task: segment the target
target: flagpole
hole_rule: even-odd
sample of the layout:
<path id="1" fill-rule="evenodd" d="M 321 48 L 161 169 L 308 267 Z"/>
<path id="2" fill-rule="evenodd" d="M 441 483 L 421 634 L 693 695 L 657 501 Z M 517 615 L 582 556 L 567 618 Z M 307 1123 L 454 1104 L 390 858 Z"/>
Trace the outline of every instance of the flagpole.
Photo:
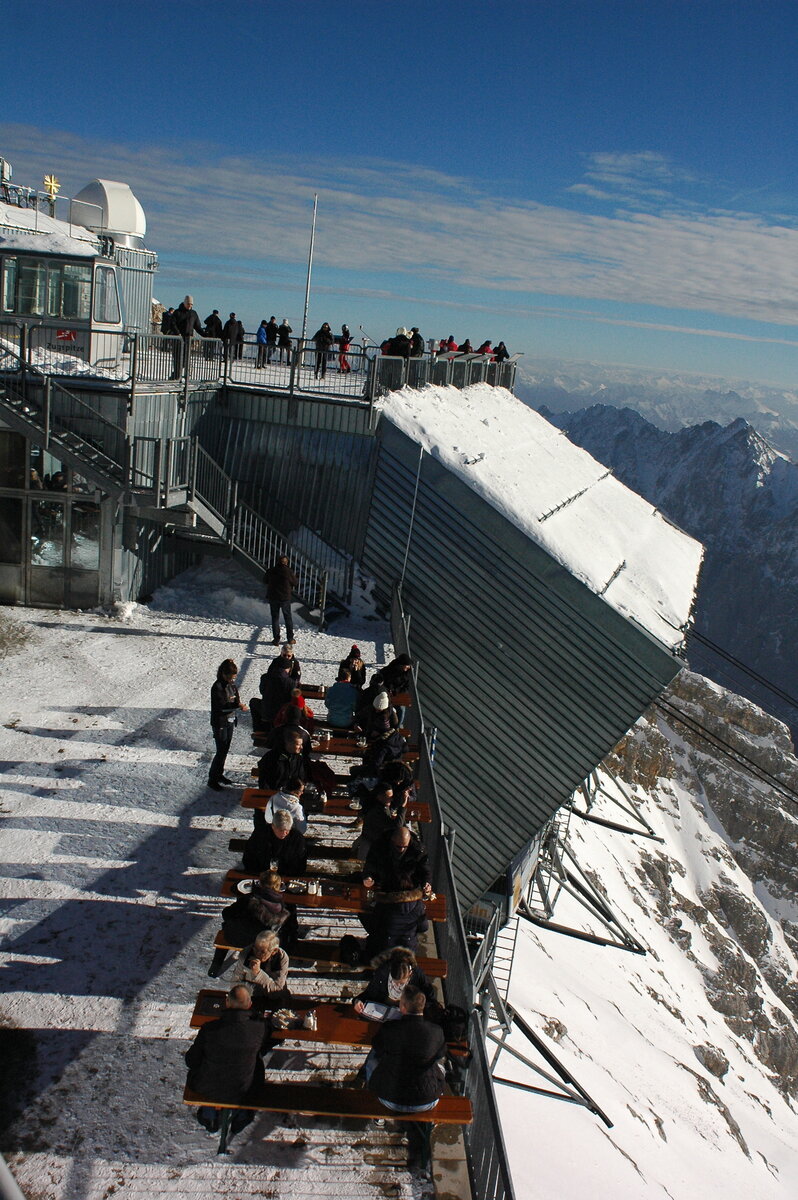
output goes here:
<path id="1" fill-rule="evenodd" d="M 302 334 L 302 341 L 303 347 L 306 338 L 311 279 L 312 266 L 315 237 L 318 194 L 314 194 L 313 217 L 309 250 L 303 319 Z"/>

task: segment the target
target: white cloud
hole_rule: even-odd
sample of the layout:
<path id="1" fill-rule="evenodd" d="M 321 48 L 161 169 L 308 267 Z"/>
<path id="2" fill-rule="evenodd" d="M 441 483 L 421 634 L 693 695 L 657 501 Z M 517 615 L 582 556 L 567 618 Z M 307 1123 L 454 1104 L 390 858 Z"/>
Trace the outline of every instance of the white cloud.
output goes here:
<path id="1" fill-rule="evenodd" d="M 700 311 L 786 325 L 798 324 L 797 229 L 746 212 L 682 211 L 668 201 L 651 210 L 652 200 L 665 198 L 670 184 L 692 178 L 655 153 L 591 156 L 586 184 L 575 185 L 584 195 L 617 192 L 647 200 L 607 216 L 490 195 L 471 182 L 407 164 L 371 160 L 327 161 L 225 157 L 218 147 L 194 143 L 174 149 L 91 143 L 70 134 L 9 125 L 0 127 L 4 153 L 14 163 L 20 182 L 54 169 L 70 193 L 96 175 L 127 180 L 143 202 L 149 221 L 148 242 L 165 256 L 191 256 L 191 266 L 254 279 L 258 262 L 266 264 L 257 281 L 283 264 L 302 264 L 306 258 L 313 191 L 320 193 L 316 262 L 361 276 L 409 275 L 447 291 L 445 284 L 477 291 L 535 293 Z"/>

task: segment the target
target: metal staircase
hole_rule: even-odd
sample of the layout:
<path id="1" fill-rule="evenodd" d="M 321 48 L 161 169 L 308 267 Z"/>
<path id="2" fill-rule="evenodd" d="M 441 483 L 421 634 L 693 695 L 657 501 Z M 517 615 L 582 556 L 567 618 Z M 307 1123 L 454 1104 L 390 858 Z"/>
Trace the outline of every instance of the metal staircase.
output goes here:
<path id="1" fill-rule="evenodd" d="M 0 374 L 0 413 L 5 424 L 46 449 L 105 494 L 135 506 L 152 518 L 162 520 L 174 535 L 225 548 L 245 569 L 261 578 L 266 566 L 285 553 L 298 579 L 297 593 L 315 619 L 323 624 L 327 595 L 327 570 L 291 544 L 285 536 L 238 498 L 238 484 L 201 448 L 196 437 L 169 439 L 133 436 L 42 371 L 9 352 L 18 371 Z"/>

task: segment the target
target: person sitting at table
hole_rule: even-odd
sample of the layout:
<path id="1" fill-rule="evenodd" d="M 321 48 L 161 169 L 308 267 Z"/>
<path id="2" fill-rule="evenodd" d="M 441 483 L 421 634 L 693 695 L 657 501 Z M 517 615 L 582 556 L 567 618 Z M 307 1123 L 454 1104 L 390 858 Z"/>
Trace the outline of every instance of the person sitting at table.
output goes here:
<path id="1" fill-rule="evenodd" d="M 360 920 L 367 934 L 365 953 L 366 959 L 372 959 L 390 947 L 402 946 L 416 952 L 418 948 L 418 936 L 427 931 L 429 926 L 422 889 L 414 886 L 410 877 L 399 877 L 399 887 L 395 892 L 377 892 L 373 908 L 361 915 Z"/>
<path id="2" fill-rule="evenodd" d="M 302 742 L 302 754 L 305 761 L 306 773 L 310 774 L 312 742 L 310 732 L 302 723 L 302 711 L 299 707 L 292 705 L 284 706 L 285 719 L 281 725 L 274 724 L 266 736 L 265 743 L 268 749 L 279 748 L 285 748 L 290 738 L 298 736 Z"/>
<path id="3" fill-rule="evenodd" d="M 303 751 L 303 739 L 300 733 L 290 729 L 284 732 L 283 745 L 278 745 L 266 752 L 258 762 L 258 787 L 262 790 L 281 790 L 293 779 L 306 780 L 307 774 L 306 760 Z"/>
<path id="4" fill-rule="evenodd" d="M 192 1091 L 224 1104 L 241 1104 L 255 1085 L 265 1079 L 261 1058 L 271 1047 L 270 1027 L 261 1014 L 252 1011 L 252 998 L 247 987 L 237 983 L 227 994 L 225 1012 L 217 1019 L 203 1025 L 184 1057 L 189 1070 L 187 1084 Z M 196 1119 L 210 1132 L 218 1132 L 220 1109 L 210 1106 L 199 1106 Z M 236 1134 L 254 1118 L 254 1110 L 243 1108 L 233 1111 L 230 1133 Z"/>
<path id="5" fill-rule="evenodd" d="M 375 697 L 385 690 L 382 674 L 377 672 L 372 677 L 368 685 L 361 691 L 360 702 L 355 715 L 355 723 L 360 729 L 367 719 L 372 708 Z"/>
<path id="6" fill-rule="evenodd" d="M 390 699 L 386 691 L 382 691 L 375 696 L 369 711 L 364 714 L 361 728 L 369 742 L 381 736 L 388 734 L 399 727 L 399 719 L 396 711 L 390 703 Z"/>
<path id="7" fill-rule="evenodd" d="M 372 1002 L 396 1008 L 407 986 L 415 987 L 424 993 L 427 999 L 425 1014 L 428 1018 L 439 1012 L 441 1007 L 437 1001 L 432 983 L 418 966 L 413 952 L 405 947 L 395 946 L 378 955 L 372 962 L 374 973 L 367 986 L 353 1001 L 354 1011 L 361 1015 L 366 1003 Z"/>
<path id="8" fill-rule="evenodd" d="M 275 728 L 292 723 L 299 724 L 309 732 L 313 732 L 315 721 L 314 713 L 303 694 L 300 687 L 296 686 L 292 689 L 289 701 L 283 705 L 276 715 L 273 724 Z"/>
<path id="9" fill-rule="evenodd" d="M 290 995 L 287 983 L 289 957 L 281 947 L 279 937 L 273 931 L 265 931 L 257 935 L 252 944 L 243 949 L 235 965 L 232 977 L 234 981 L 248 985 L 256 1008 L 276 1009 L 284 1006 L 290 1002 Z"/>
<path id="10" fill-rule="evenodd" d="M 398 729 L 392 729 L 372 737 L 364 753 L 361 766 L 350 768 L 350 774 L 356 777 L 377 779 L 384 768 L 393 761 L 401 760 L 406 748 L 406 740 Z"/>
<path id="11" fill-rule="evenodd" d="M 283 946 L 289 949 L 296 939 L 298 929 L 295 906 L 286 904 L 281 893 L 282 880 L 280 875 L 271 870 L 264 870 L 254 883 L 249 894 L 238 894 L 234 901 L 222 911 L 223 923 L 222 930 L 224 939 L 229 945 L 242 946 L 250 944 L 261 931 L 268 930 L 280 933 Z M 216 949 L 208 975 L 215 978 L 219 975 L 227 953 L 225 949 Z"/>
<path id="12" fill-rule="evenodd" d="M 253 722 L 253 730 L 257 732 L 268 731 L 280 709 L 291 700 L 291 693 L 296 684 L 291 672 L 291 662 L 281 655 L 272 662 L 266 672 L 261 675 L 259 685 L 260 697 L 252 697 L 250 703 Z"/>
<path id="13" fill-rule="evenodd" d="M 362 659 L 360 650 L 357 644 L 353 644 L 346 658 L 342 659 L 339 665 L 341 669 L 346 669 L 350 671 L 351 683 L 358 691 L 362 691 L 366 684 L 366 669 Z"/>
<path id="14" fill-rule="evenodd" d="M 377 1031 L 371 1050 L 362 1069 L 362 1074 L 368 1087 L 386 1108 L 399 1113 L 423 1112 L 434 1108 L 442 1095 L 445 1083 L 444 1061 L 447 1051 L 444 1033 L 440 1026 L 423 1018 L 427 1001 L 424 992 L 412 986 L 407 986 L 399 1002 L 400 1018 L 383 1024 Z M 408 1126 L 408 1167 L 412 1173 L 428 1170 L 428 1141 L 418 1124 L 410 1122 Z"/>
<path id="15" fill-rule="evenodd" d="M 363 883 L 365 887 L 376 887 L 379 892 L 393 893 L 405 886 L 399 881 L 409 878 L 411 888 L 421 888 L 426 895 L 431 891 L 431 879 L 428 858 L 419 838 L 404 824 L 379 836 L 372 845 L 365 862 Z"/>
<path id="16" fill-rule="evenodd" d="M 308 822 L 301 801 L 305 786 L 304 780 L 297 778 L 293 778 L 286 783 L 284 788 L 277 792 L 270 798 L 264 814 L 266 822 L 270 824 L 279 810 L 286 810 L 291 814 L 294 826 L 302 836 L 306 833 Z"/>
<path id="17" fill-rule="evenodd" d="M 289 809 L 280 809 L 274 813 L 271 824 L 263 820 L 258 822 L 248 840 L 243 853 L 243 864 L 246 871 L 259 872 L 271 867 L 282 876 L 294 877 L 306 875 L 308 854 L 305 838 L 294 826 L 294 820 Z"/>
<path id="18" fill-rule="evenodd" d="M 410 800 L 414 799 L 416 794 L 414 777 L 411 767 L 399 759 L 395 759 L 384 764 L 379 773 L 379 782 L 391 787 L 394 793 L 394 809 L 404 808 Z"/>
<path id="19" fill-rule="evenodd" d="M 406 692 L 410 688 L 412 673 L 412 665 L 410 657 L 406 654 L 399 654 L 391 662 L 381 669 L 385 690 L 391 695 Z"/>
<path id="20" fill-rule="evenodd" d="M 359 690 L 352 682 L 351 671 L 348 667 L 341 666 L 339 670 L 337 680 L 328 691 L 325 699 L 327 710 L 327 719 L 329 724 L 334 727 L 344 729 L 349 729 L 353 726 L 355 712 L 359 702 Z"/>
<path id="21" fill-rule="evenodd" d="M 387 832 L 391 833 L 403 822 L 404 814 L 403 808 L 395 808 L 393 788 L 384 784 L 378 784 L 376 788 L 366 792 L 362 805 L 362 826 L 360 835 L 353 847 L 355 856 L 360 859 L 366 859 L 373 843 Z"/>

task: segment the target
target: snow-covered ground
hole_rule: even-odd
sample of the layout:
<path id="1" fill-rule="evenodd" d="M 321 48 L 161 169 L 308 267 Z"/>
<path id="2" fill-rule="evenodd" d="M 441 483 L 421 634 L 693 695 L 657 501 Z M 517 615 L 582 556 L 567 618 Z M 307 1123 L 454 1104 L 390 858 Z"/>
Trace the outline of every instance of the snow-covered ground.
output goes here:
<path id="1" fill-rule="evenodd" d="M 255 582 L 231 566 L 213 561 L 162 589 L 148 607 L 125 606 L 117 616 L 19 609 L 5 611 L 32 632 L 28 646 L 3 660 L 0 857 L 3 861 L 0 975 L 0 1060 L 6 1064 L 1 1147 L 27 1196 L 50 1200 L 96 1200 L 110 1196 L 374 1196 L 420 1194 L 404 1168 L 407 1155 L 390 1132 L 379 1145 L 361 1145 L 362 1133 L 309 1123 L 299 1131 L 265 1115 L 234 1142 L 231 1160 L 216 1160 L 215 1146 L 181 1102 L 191 1012 L 198 989 L 206 985 L 213 935 L 219 925 L 221 877 L 235 862 L 227 841 L 252 826 L 233 789 L 218 794 L 205 788 L 212 744 L 207 697 L 219 662 L 231 656 L 240 664 L 242 695 L 256 694 L 259 676 L 273 656 L 268 610 Z M 329 683 L 354 639 L 371 665 L 393 656 L 383 624 L 363 618 L 322 633 L 299 624 L 296 647 L 306 680 Z M 272 1056 L 270 1071 L 321 1077 L 361 1061 L 345 1052 L 297 1053 L 287 1050 Z M 229 767 L 244 786 L 253 760 L 247 722 L 236 731 Z"/>

